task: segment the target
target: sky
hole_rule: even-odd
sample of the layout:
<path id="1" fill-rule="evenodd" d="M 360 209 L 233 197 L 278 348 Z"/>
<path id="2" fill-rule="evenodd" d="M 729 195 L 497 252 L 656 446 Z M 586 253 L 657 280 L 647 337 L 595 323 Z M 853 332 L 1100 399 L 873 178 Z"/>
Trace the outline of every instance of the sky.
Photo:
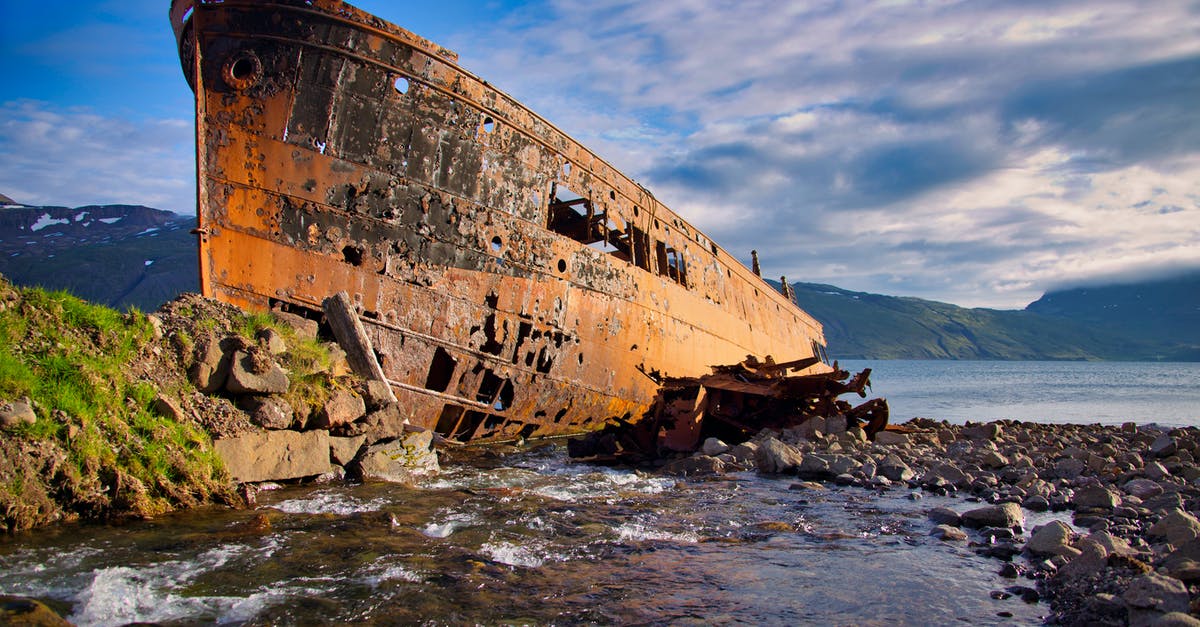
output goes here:
<path id="1" fill-rule="evenodd" d="M 787 2 L 747 0 L 548 0 L 537 2 L 442 0 L 436 4 L 364 0 L 355 5 L 460 53 L 460 65 L 518 99 L 640 183 L 746 264 L 756 248 L 766 276 L 979 307 L 1022 308 L 1049 289 L 1160 276 L 1200 269 L 1200 3 L 1170 0 Z M 108 203 L 142 204 L 194 215 L 193 97 L 182 76 L 164 0 L 0 3 L 0 192 L 22 203 L 73 206 Z"/>

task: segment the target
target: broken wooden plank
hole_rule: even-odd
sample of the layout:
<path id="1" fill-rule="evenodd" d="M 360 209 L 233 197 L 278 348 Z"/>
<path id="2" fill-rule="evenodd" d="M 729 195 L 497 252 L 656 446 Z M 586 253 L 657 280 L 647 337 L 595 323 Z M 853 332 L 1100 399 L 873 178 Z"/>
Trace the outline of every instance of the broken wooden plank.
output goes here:
<path id="1" fill-rule="evenodd" d="M 347 354 L 347 360 L 352 370 L 357 374 L 367 379 L 388 382 L 377 359 L 369 337 L 362 324 L 347 293 L 343 291 L 324 299 L 322 308 L 336 338 L 339 344 Z M 388 401 L 392 403 L 398 402 L 390 385 L 387 385 Z"/>

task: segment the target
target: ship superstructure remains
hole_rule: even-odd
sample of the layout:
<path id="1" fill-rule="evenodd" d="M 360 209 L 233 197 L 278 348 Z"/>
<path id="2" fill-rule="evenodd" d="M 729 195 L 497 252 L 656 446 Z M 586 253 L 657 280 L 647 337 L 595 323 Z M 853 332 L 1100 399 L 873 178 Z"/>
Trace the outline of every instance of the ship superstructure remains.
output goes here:
<path id="1" fill-rule="evenodd" d="M 415 424 L 460 440 L 494 440 L 579 432 L 613 419 L 638 417 L 654 400 L 660 376 L 691 377 L 707 374 L 711 365 L 737 363 L 749 356 L 806 364 L 805 372 L 825 372 L 822 329 L 816 321 L 642 188 L 544 119 L 457 65 L 455 53 L 336 0 L 175 0 L 170 11 L 185 74 L 196 95 L 198 190 L 202 293 L 249 308 L 277 308 L 311 315 L 333 293 L 348 292 L 370 336 L 382 369 Z"/>

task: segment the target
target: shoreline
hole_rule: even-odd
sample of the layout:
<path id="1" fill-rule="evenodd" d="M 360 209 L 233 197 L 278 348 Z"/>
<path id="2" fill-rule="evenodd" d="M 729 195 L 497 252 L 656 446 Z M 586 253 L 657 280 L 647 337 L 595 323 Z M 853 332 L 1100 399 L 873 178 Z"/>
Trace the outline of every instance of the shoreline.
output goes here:
<path id="1" fill-rule="evenodd" d="M 804 489 L 813 481 L 878 490 L 908 489 L 914 501 L 925 493 L 962 497 L 964 505 L 961 512 L 942 507 L 926 510 L 931 535 L 947 542 L 964 542 L 978 554 L 994 559 L 998 573 L 1013 584 L 996 593 L 1049 603 L 1048 624 L 1148 624 L 1200 625 L 1194 613 L 1200 606 L 1200 482 L 1200 429 L 1127 424 L 1121 426 L 1001 421 L 959 424 L 918 418 L 878 434 L 875 443 L 833 421 L 815 420 L 781 432 L 765 430 L 746 443 L 732 447 L 710 440 L 693 456 L 667 461 L 662 472 L 693 476 L 756 468 L 759 473 L 800 478 L 791 488 Z M 1070 512 L 1073 525 L 1057 522 L 1031 529 L 1024 526 L 1026 512 Z"/>

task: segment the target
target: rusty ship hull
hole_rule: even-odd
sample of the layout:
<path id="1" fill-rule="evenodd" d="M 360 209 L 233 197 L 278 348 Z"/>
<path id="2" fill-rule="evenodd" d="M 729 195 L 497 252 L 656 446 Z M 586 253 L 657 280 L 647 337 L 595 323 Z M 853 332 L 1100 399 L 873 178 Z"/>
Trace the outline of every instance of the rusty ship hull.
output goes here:
<path id="1" fill-rule="evenodd" d="M 203 294 L 248 308 L 318 314 L 324 299 L 340 291 L 349 294 L 393 390 L 413 423 L 459 440 L 487 441 L 579 433 L 614 419 L 636 419 L 652 404 L 660 376 L 691 377 L 750 356 L 805 363 L 805 373 L 826 372 L 821 325 L 632 180 L 523 105 L 458 66 L 455 53 L 337 0 L 226 1 L 174 0 L 170 12 L 185 76 L 195 93 L 201 286 Z"/>

